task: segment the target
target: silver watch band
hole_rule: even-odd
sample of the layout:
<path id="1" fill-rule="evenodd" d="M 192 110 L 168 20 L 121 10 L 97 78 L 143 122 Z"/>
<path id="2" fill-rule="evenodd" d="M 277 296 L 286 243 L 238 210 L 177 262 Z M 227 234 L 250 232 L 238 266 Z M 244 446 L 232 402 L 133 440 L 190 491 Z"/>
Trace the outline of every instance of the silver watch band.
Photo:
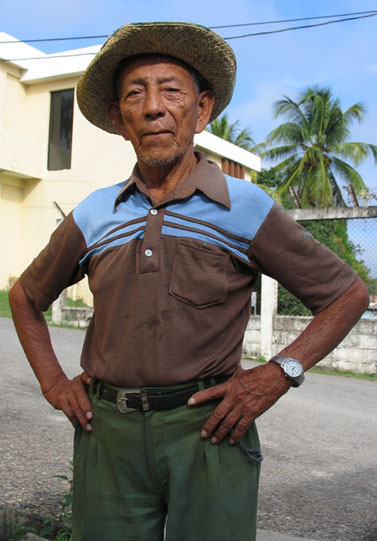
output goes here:
<path id="1" fill-rule="evenodd" d="M 301 385 L 305 381 L 305 376 L 303 368 L 301 362 L 296 359 L 294 359 L 280 355 L 276 355 L 270 359 L 270 362 L 274 362 L 280 365 L 286 377 L 292 380 L 292 386 L 297 387 Z"/>

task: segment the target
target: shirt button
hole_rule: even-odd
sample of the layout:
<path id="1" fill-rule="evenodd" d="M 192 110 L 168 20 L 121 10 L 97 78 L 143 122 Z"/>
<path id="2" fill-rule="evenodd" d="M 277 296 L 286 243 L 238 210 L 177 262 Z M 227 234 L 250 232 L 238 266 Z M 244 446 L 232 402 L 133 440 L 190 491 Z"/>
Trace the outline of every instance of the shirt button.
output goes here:
<path id="1" fill-rule="evenodd" d="M 151 209 L 151 211 L 150 211 L 152 215 L 157 215 L 158 211 L 155 209 Z"/>
<path id="2" fill-rule="evenodd" d="M 152 250 L 148 249 L 146 249 L 144 253 L 145 253 L 145 256 L 150 257 L 151 257 L 153 253 Z"/>

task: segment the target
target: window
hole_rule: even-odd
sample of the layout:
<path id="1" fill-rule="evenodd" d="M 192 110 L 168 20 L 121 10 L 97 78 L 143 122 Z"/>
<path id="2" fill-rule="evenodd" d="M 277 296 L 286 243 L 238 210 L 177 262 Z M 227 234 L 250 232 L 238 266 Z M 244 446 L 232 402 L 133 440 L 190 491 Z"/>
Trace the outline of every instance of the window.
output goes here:
<path id="1" fill-rule="evenodd" d="M 50 119 L 49 135 L 48 158 L 48 170 L 54 170 L 71 169 L 72 134 L 73 124 L 73 111 L 74 89 L 68 89 L 60 91 L 51 92 Z"/>

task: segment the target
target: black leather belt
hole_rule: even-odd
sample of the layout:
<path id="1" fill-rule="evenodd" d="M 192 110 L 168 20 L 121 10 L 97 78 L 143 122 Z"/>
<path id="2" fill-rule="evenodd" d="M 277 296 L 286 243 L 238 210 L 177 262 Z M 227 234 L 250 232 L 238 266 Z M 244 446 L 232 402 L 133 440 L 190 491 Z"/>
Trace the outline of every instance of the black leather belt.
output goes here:
<path id="1" fill-rule="evenodd" d="M 93 389 L 96 394 L 98 387 L 98 396 L 102 399 L 117 404 L 118 408 L 121 413 L 129 413 L 133 411 L 164 410 L 172 409 L 185 404 L 192 395 L 202 389 L 207 388 L 226 382 L 231 376 L 215 376 L 217 377 L 206 378 L 201 381 L 201 386 L 198 382 L 178 390 L 176 389 L 171 391 L 154 389 L 152 390 L 136 389 L 118 388 L 110 386 L 103 382 L 95 382 Z"/>

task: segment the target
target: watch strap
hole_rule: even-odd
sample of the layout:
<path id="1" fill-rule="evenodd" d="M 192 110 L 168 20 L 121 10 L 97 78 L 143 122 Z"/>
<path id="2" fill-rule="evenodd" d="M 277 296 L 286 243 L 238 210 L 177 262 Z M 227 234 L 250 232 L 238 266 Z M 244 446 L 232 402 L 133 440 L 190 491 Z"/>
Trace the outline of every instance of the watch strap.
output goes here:
<path id="1" fill-rule="evenodd" d="M 278 354 L 271 358 L 269 362 L 274 362 L 280 365 L 286 377 L 290 379 L 292 381 L 292 385 L 293 387 L 297 387 L 301 385 L 304 381 L 305 380 L 305 376 L 303 368 L 301 362 L 296 359 L 293 359 L 289 357 L 285 357 L 281 355 Z M 290 360 L 294 361 L 300 365 L 302 370 L 300 375 L 298 376 L 293 376 L 287 373 L 284 367 L 285 363 Z"/>

